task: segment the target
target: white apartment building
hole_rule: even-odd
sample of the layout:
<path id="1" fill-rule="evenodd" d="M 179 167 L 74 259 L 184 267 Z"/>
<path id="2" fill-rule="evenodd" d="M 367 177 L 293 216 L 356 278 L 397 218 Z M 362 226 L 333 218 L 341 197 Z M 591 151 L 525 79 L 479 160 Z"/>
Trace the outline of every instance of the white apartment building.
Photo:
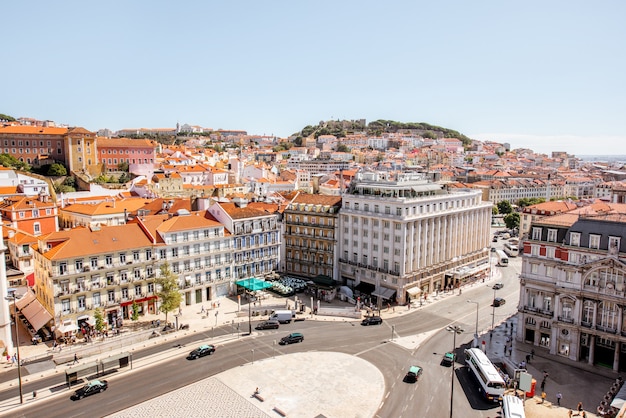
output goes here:
<path id="1" fill-rule="evenodd" d="M 359 172 L 348 190 L 343 196 L 340 220 L 339 260 L 341 280 L 363 294 L 370 294 L 384 300 L 395 301 L 401 304 L 414 297 L 449 287 L 455 287 L 488 274 L 491 212 L 492 204 L 481 200 L 481 192 L 476 190 L 462 190 L 448 191 L 442 185 L 429 182 L 422 173 L 387 173 Z"/>

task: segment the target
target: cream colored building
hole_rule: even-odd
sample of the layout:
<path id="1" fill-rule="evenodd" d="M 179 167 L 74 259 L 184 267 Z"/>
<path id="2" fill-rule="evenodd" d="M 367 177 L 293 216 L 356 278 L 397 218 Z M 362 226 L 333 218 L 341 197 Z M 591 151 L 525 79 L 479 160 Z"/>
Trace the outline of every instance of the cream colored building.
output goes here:
<path id="1" fill-rule="evenodd" d="M 410 298 L 448 287 L 455 287 L 488 275 L 491 212 L 492 204 L 481 200 L 481 192 L 477 190 L 445 190 L 442 185 L 430 182 L 420 173 L 386 173 L 360 172 L 352 182 L 349 190 L 343 196 L 340 220 L 339 261 L 341 280 L 363 294 L 370 294 L 379 298 L 404 303 Z"/>

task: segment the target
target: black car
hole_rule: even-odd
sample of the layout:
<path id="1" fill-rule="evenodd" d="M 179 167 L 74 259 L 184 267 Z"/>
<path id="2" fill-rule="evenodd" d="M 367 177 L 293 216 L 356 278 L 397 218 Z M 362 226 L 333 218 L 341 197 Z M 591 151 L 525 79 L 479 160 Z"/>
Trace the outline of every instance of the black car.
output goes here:
<path id="1" fill-rule="evenodd" d="M 199 347 L 188 354 L 187 358 L 189 360 L 191 360 L 206 356 L 211 354 L 215 352 L 215 346 L 206 344 L 208 345 L 203 345 Z"/>
<path id="2" fill-rule="evenodd" d="M 498 297 L 493 300 L 493 305 L 494 307 L 498 307 L 505 304 L 506 302 L 504 298 L 503 298 Z"/>
<path id="3" fill-rule="evenodd" d="M 377 316 L 373 316 L 369 317 L 366 317 L 366 318 L 362 320 L 361 325 L 367 326 L 370 325 L 377 325 L 382 324 L 383 321 L 381 317 Z"/>
<path id="4" fill-rule="evenodd" d="M 278 329 L 280 325 L 279 321 L 273 320 L 267 320 L 269 321 L 264 321 L 258 324 L 258 325 L 254 328 L 258 330 L 273 329 Z"/>
<path id="5" fill-rule="evenodd" d="M 85 385 L 79 389 L 75 391 L 74 395 L 72 395 L 72 399 L 76 400 L 84 398 L 84 397 L 92 395 L 96 393 L 100 393 L 104 391 L 108 388 L 108 382 L 105 380 L 92 380 Z"/>
<path id="6" fill-rule="evenodd" d="M 294 343 L 302 342 L 304 339 L 303 334 L 298 332 L 294 332 L 282 338 L 279 342 L 280 345 L 284 345 Z"/>

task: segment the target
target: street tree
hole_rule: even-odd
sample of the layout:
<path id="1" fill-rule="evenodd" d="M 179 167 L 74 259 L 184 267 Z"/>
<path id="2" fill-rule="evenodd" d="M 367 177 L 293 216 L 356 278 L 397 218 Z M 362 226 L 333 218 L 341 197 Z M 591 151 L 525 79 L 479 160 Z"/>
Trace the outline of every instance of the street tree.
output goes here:
<path id="1" fill-rule="evenodd" d="M 511 203 L 507 200 L 502 200 L 504 201 L 501 201 L 497 204 L 499 213 L 504 215 L 507 214 L 511 213 L 513 210 Z"/>
<path id="2" fill-rule="evenodd" d="M 104 320 L 103 314 L 101 309 L 99 307 L 97 308 L 96 308 L 94 312 L 95 326 L 96 331 L 101 332 L 105 329 L 106 324 Z"/>
<path id="3" fill-rule="evenodd" d="M 134 299 L 132 305 L 132 309 L 131 320 L 133 321 L 137 321 L 139 317 L 139 305 Z"/>
<path id="4" fill-rule="evenodd" d="M 178 309 L 182 300 L 182 296 L 178 284 L 178 277 L 172 270 L 169 264 L 167 262 L 160 266 L 160 276 L 155 281 L 158 287 L 157 295 L 161 302 L 160 305 L 159 310 L 165 314 L 165 321 L 167 324 L 168 313 Z"/>
<path id="5" fill-rule="evenodd" d="M 520 216 L 518 212 L 515 212 L 505 215 L 503 219 L 507 228 L 510 229 L 514 229 L 519 227 L 520 223 Z"/>

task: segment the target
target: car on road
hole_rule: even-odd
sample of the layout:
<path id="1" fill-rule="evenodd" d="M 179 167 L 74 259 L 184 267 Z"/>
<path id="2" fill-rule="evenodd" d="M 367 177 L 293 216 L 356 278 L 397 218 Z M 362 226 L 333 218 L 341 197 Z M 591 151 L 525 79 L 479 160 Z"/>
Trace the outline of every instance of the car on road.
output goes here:
<path id="1" fill-rule="evenodd" d="M 305 339 L 304 338 L 303 334 L 298 332 L 294 332 L 282 338 L 279 342 L 280 345 L 284 345 L 289 344 L 301 342 Z"/>
<path id="2" fill-rule="evenodd" d="M 494 307 L 498 307 L 505 304 L 506 302 L 504 298 L 503 298 L 498 297 L 493 300 L 493 305 Z"/>
<path id="3" fill-rule="evenodd" d="M 422 373 L 423 369 L 421 367 L 413 365 L 409 369 L 403 380 L 407 383 L 416 383 Z"/>
<path id="4" fill-rule="evenodd" d="M 273 329 L 278 329 L 280 325 L 279 321 L 275 320 L 267 320 L 269 321 L 264 321 L 258 324 L 258 325 L 254 328 L 258 330 Z"/>
<path id="5" fill-rule="evenodd" d="M 446 366 L 450 366 L 454 363 L 456 355 L 452 352 L 446 352 L 443 357 L 441 363 L 442 365 Z"/>
<path id="6" fill-rule="evenodd" d="M 369 317 L 366 317 L 366 318 L 362 320 L 361 325 L 367 326 L 370 325 L 377 325 L 382 324 L 383 321 L 381 317 L 379 316 L 373 316 Z"/>
<path id="7" fill-rule="evenodd" d="M 214 345 L 211 345 L 205 344 L 192 351 L 191 351 L 187 357 L 188 360 L 193 360 L 202 357 L 210 355 L 215 352 L 216 348 Z"/>
<path id="8" fill-rule="evenodd" d="M 495 290 L 502 289 L 504 287 L 503 283 L 499 282 L 493 285 L 493 289 Z"/>
<path id="9" fill-rule="evenodd" d="M 71 399 L 78 400 L 83 398 L 94 394 L 104 392 L 108 388 L 108 384 L 107 380 L 93 380 L 90 381 L 82 387 L 75 391 L 74 396 L 73 394 Z"/>

